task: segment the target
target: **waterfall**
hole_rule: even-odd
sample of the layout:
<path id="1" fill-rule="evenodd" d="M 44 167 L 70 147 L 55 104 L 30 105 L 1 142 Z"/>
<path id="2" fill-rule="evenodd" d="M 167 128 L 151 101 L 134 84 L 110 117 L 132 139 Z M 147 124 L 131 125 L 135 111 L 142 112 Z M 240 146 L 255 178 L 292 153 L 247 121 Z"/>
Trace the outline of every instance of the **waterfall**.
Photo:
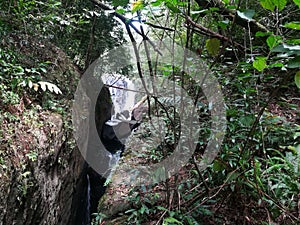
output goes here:
<path id="1" fill-rule="evenodd" d="M 102 77 L 103 81 L 103 83 L 109 86 L 109 89 L 114 108 L 114 112 L 111 118 L 115 118 L 116 114 L 121 112 L 125 110 L 129 110 L 134 106 L 135 102 L 135 92 L 129 90 L 135 90 L 135 86 L 133 82 L 125 76 L 117 74 L 111 75 L 106 74 Z"/>
<path id="2" fill-rule="evenodd" d="M 109 174 L 104 177 L 91 167 L 87 165 L 80 182 L 77 188 L 78 192 L 78 200 L 73 202 L 77 204 L 77 211 L 72 224 L 77 225 L 90 225 L 92 220 L 94 219 L 94 213 L 97 213 L 97 207 L 100 199 L 105 192 L 106 184 L 111 178 L 114 172 L 116 172 L 118 163 L 125 146 L 124 144 L 127 137 L 127 132 L 130 136 L 130 127 L 118 136 L 117 139 L 122 136 L 120 139 L 120 147 L 113 142 L 116 141 L 108 138 L 113 132 L 114 126 L 118 121 L 117 115 L 127 110 L 130 111 L 135 104 L 135 94 L 137 93 L 128 90 L 135 90 L 135 86 L 132 81 L 124 76 L 116 74 L 117 75 L 106 75 L 102 76 L 103 83 L 107 85 L 109 90 L 113 108 L 109 116 L 110 106 L 108 110 L 102 110 L 100 109 L 106 106 L 102 104 L 110 104 L 109 101 L 99 101 L 101 103 L 97 109 L 100 112 L 99 117 L 97 121 L 101 121 L 99 128 L 98 134 L 100 137 L 106 137 L 106 143 L 101 139 L 106 149 L 107 158 L 104 159 L 110 161 L 107 162 Z M 103 95 L 99 95 L 98 99 L 103 98 Z M 127 115 L 129 120 L 131 119 L 131 115 Z M 103 135 L 103 130 L 107 131 L 104 136 Z M 106 120 L 105 124 L 102 123 Z M 115 149 L 109 149 L 115 147 Z"/>
<path id="3" fill-rule="evenodd" d="M 103 83 L 109 87 L 110 92 L 113 105 L 113 110 L 111 118 L 112 119 L 105 124 L 111 125 L 115 123 L 118 114 L 127 110 L 130 112 L 130 109 L 134 106 L 135 102 L 135 98 L 136 92 L 129 90 L 135 90 L 135 86 L 133 82 L 131 80 L 124 76 L 119 74 L 106 74 L 101 78 L 103 79 Z M 116 167 L 121 156 L 121 149 L 118 149 L 120 150 L 113 154 L 109 154 L 110 159 L 109 166 L 111 170 L 110 174 L 108 178 L 110 179 Z M 128 115 L 129 119 L 130 121 L 131 116 L 132 115 Z M 121 140 L 122 142 L 126 140 Z"/>

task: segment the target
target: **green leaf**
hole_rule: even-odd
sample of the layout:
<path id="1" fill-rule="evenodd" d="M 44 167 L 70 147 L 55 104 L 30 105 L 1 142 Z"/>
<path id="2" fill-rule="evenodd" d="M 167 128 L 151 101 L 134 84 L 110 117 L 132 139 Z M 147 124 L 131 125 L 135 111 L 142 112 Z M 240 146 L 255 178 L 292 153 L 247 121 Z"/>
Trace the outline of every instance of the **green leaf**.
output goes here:
<path id="1" fill-rule="evenodd" d="M 116 12 L 120 14 L 124 14 L 123 15 L 128 12 L 128 11 L 122 8 L 118 9 L 116 9 Z"/>
<path id="2" fill-rule="evenodd" d="M 218 22 L 218 26 L 223 29 L 226 29 L 228 26 L 230 21 L 228 19 L 226 20 L 220 21 Z"/>
<path id="3" fill-rule="evenodd" d="M 275 7 L 275 5 L 274 5 L 272 0 L 260 0 L 260 4 L 261 4 L 263 8 L 273 11 L 274 11 Z"/>
<path id="4" fill-rule="evenodd" d="M 300 0 L 293 0 L 296 5 L 300 8 Z"/>
<path id="5" fill-rule="evenodd" d="M 41 67 L 40 66 L 40 70 L 45 73 L 48 71 L 44 68 L 42 67 Z"/>
<path id="6" fill-rule="evenodd" d="M 296 21 L 298 22 L 294 22 L 286 23 L 284 26 L 284 27 L 297 30 L 300 30 L 300 22 Z"/>
<path id="7" fill-rule="evenodd" d="M 296 57 L 288 62 L 288 63 L 287 67 L 290 68 L 300 68 L 300 56 L 298 56 Z"/>
<path id="8" fill-rule="evenodd" d="M 133 12 L 131 13 L 134 13 L 138 11 L 143 9 L 144 7 L 144 5 L 143 0 L 138 0 L 138 1 L 133 3 L 133 6 L 131 11 Z"/>
<path id="9" fill-rule="evenodd" d="M 112 5 L 118 7 L 119 6 L 124 7 L 128 5 L 129 4 L 129 0 L 112 0 Z"/>
<path id="10" fill-rule="evenodd" d="M 282 63 L 275 63 L 270 65 L 269 64 L 268 68 L 273 68 L 276 67 L 274 68 L 278 67 L 280 68 L 284 67 L 284 64 Z"/>
<path id="11" fill-rule="evenodd" d="M 271 50 L 278 45 L 281 39 L 279 36 L 277 36 L 271 35 L 273 36 L 269 36 L 266 41 L 268 46 L 270 49 Z"/>
<path id="12" fill-rule="evenodd" d="M 242 12 L 241 11 L 237 11 L 237 14 L 242 18 L 248 21 L 249 22 L 253 20 L 254 19 L 252 19 L 255 13 L 255 10 L 249 9 L 250 10 L 246 10 Z"/>
<path id="13" fill-rule="evenodd" d="M 213 169 L 216 173 L 217 172 L 224 170 L 226 167 L 223 162 L 219 161 L 220 160 L 215 160 L 213 164 Z"/>
<path id="14" fill-rule="evenodd" d="M 253 67 L 259 71 L 261 72 L 267 67 L 266 63 L 266 59 L 268 58 L 265 57 L 256 57 L 255 61 L 253 63 Z"/>
<path id="15" fill-rule="evenodd" d="M 300 50 L 300 45 L 291 45 L 283 44 L 283 47 L 289 50 L 296 50 L 296 51 Z"/>
<path id="16" fill-rule="evenodd" d="M 277 7 L 279 11 L 283 10 L 286 5 L 287 1 L 288 0 L 272 0 L 273 4 Z"/>
<path id="17" fill-rule="evenodd" d="M 206 40 L 206 48 L 208 52 L 210 55 L 214 56 L 218 55 L 220 48 L 220 40 L 216 38 L 214 38 Z"/>
<path id="18" fill-rule="evenodd" d="M 294 39 L 290 39 L 286 41 L 288 45 L 289 44 L 294 45 L 300 44 L 300 38 L 296 38 Z"/>
<path id="19" fill-rule="evenodd" d="M 181 11 L 175 6 L 177 5 L 175 5 L 170 2 L 166 2 L 167 9 L 168 7 L 172 12 L 176 13 L 180 13 Z"/>
<path id="20" fill-rule="evenodd" d="M 153 6 L 160 6 L 163 0 L 157 0 L 153 2 L 151 2 L 152 7 Z"/>
<path id="21" fill-rule="evenodd" d="M 272 34 L 271 32 L 263 32 L 259 31 L 257 32 L 256 32 L 255 36 L 258 37 L 263 37 L 268 36 Z"/>
<path id="22" fill-rule="evenodd" d="M 172 217 L 167 217 L 169 218 L 165 218 L 163 222 L 163 225 L 174 224 L 174 223 L 179 224 L 183 224 L 183 223 Z"/>
<path id="23" fill-rule="evenodd" d="M 273 11 L 274 11 L 275 7 L 277 7 L 279 11 L 284 10 L 282 9 L 286 6 L 287 0 L 260 0 L 260 4 L 261 4 L 263 8 Z"/>
<path id="24" fill-rule="evenodd" d="M 295 81 L 296 85 L 300 90 L 300 71 L 298 71 L 295 75 Z"/>

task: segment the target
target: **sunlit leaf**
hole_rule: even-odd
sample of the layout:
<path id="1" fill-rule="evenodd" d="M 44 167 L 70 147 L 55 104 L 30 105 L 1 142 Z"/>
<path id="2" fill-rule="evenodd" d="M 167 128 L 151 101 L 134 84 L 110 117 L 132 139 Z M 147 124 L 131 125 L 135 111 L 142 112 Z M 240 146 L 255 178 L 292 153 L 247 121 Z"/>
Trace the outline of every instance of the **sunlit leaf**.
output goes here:
<path id="1" fill-rule="evenodd" d="M 300 30 L 300 22 L 296 21 L 298 22 L 294 22 L 286 23 L 284 26 L 284 27 L 297 30 Z"/>
<path id="2" fill-rule="evenodd" d="M 22 82 L 18 84 L 18 86 L 22 86 L 25 87 L 26 86 L 26 82 L 23 80 Z"/>
<path id="3" fill-rule="evenodd" d="M 157 1 L 151 2 L 152 7 L 153 6 L 160 6 L 163 1 L 164 0 L 155 0 Z"/>
<path id="4" fill-rule="evenodd" d="M 256 32 L 255 36 L 258 37 L 263 37 L 268 36 L 272 34 L 271 32 L 263 32 L 259 31 L 257 32 Z"/>
<path id="5" fill-rule="evenodd" d="M 220 40 L 216 38 L 214 38 L 206 40 L 206 48 L 208 52 L 210 55 L 214 56 L 218 55 L 220 48 Z"/>
<path id="6" fill-rule="evenodd" d="M 273 11 L 274 11 L 275 7 L 277 7 L 279 11 L 284 10 L 282 9 L 286 6 L 287 0 L 260 0 L 260 4 L 261 4 L 263 8 Z"/>
<path id="7" fill-rule="evenodd" d="M 38 90 L 39 86 L 37 83 L 33 83 L 33 88 L 36 92 Z"/>
<path id="8" fill-rule="evenodd" d="M 140 10 L 144 8 L 144 5 L 143 0 L 139 0 L 133 3 L 132 4 L 132 11 L 131 9 L 132 13 L 138 12 L 136 11 Z"/>
<path id="9" fill-rule="evenodd" d="M 277 7 L 279 11 L 283 10 L 286 5 L 287 1 L 288 0 L 272 0 L 273 4 Z"/>
<path id="10" fill-rule="evenodd" d="M 274 48 L 274 47 L 278 45 L 281 39 L 279 36 L 277 36 L 271 35 L 273 36 L 269 36 L 266 41 L 268 46 L 270 49 L 270 50 Z"/>
<path id="11" fill-rule="evenodd" d="M 42 90 L 45 91 L 46 91 L 46 86 L 45 82 L 39 82 L 40 85 Z"/>
<path id="12" fill-rule="evenodd" d="M 261 72 L 267 67 L 266 63 L 266 59 L 268 58 L 265 57 L 256 57 L 255 61 L 253 63 L 253 67 L 259 71 Z"/>
<path id="13" fill-rule="evenodd" d="M 41 67 L 40 66 L 40 70 L 45 73 L 48 71 L 44 68 L 42 67 Z"/>
<path id="14" fill-rule="evenodd" d="M 300 71 L 298 71 L 295 75 L 295 82 L 298 88 L 300 89 Z"/>
<path id="15" fill-rule="evenodd" d="M 168 217 L 164 219 L 163 224 L 163 225 L 174 224 L 184 224 L 173 217 Z"/>
<path id="16" fill-rule="evenodd" d="M 296 5 L 300 8 L 300 0 L 293 0 Z"/>
<path id="17" fill-rule="evenodd" d="M 28 84 L 29 88 L 32 88 L 33 84 L 31 80 L 29 80 Z"/>
<path id="18" fill-rule="evenodd" d="M 296 39 L 291 39 L 287 40 L 287 43 L 293 45 L 295 45 L 300 44 L 300 38 L 294 38 Z"/>
<path id="19" fill-rule="evenodd" d="M 122 8 L 119 9 L 116 9 L 116 12 L 120 14 L 124 14 L 128 11 Z"/>
<path id="20" fill-rule="evenodd" d="M 47 82 L 41 81 L 37 82 L 40 84 L 43 91 L 46 91 L 47 87 L 50 92 L 55 92 L 57 94 L 62 94 L 61 90 L 54 84 Z"/>
<path id="21" fill-rule="evenodd" d="M 275 5 L 274 5 L 272 0 L 260 0 L 260 4 L 261 4 L 263 8 L 273 11 L 274 11 L 275 7 Z"/>

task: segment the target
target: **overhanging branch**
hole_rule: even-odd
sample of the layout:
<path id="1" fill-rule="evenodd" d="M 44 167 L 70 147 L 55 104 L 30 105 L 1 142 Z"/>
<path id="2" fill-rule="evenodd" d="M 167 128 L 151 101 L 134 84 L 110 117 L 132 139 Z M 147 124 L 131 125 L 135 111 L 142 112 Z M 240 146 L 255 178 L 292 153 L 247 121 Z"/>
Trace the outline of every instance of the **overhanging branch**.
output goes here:
<path id="1" fill-rule="evenodd" d="M 252 32 L 256 33 L 257 31 L 268 32 L 269 32 L 269 30 L 261 24 L 255 20 L 249 21 L 248 20 L 241 17 L 237 14 L 237 10 L 230 9 L 226 8 L 225 7 L 224 3 L 218 0 L 213 1 L 202 0 L 195 0 L 199 6 L 204 7 L 202 8 L 216 7 L 220 9 L 217 12 L 230 20 L 235 22 L 238 25 L 248 30 L 250 26 L 251 33 Z M 212 2 L 213 2 L 215 3 L 213 4 Z"/>
<path id="2" fill-rule="evenodd" d="M 131 20 L 127 18 L 123 15 L 118 13 L 113 9 L 98 0 L 91 0 L 94 4 L 103 10 L 107 11 L 111 11 L 112 16 L 113 15 L 122 21 L 125 25 L 130 27 L 138 34 L 143 37 L 143 40 L 148 41 L 150 44 L 154 49 L 157 53 L 158 52 L 161 56 L 162 54 L 156 46 L 148 37 L 149 36 L 144 35 L 136 26 L 134 26 Z"/>

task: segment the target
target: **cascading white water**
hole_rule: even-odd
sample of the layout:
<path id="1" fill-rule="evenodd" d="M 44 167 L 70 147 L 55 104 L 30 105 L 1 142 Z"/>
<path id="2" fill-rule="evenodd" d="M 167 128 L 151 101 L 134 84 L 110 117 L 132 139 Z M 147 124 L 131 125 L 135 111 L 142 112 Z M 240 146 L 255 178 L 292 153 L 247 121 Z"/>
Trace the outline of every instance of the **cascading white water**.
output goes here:
<path id="1" fill-rule="evenodd" d="M 102 77 L 104 84 L 108 85 L 112 100 L 114 108 L 114 113 L 112 117 L 114 117 L 116 114 L 121 112 L 125 110 L 129 110 L 134 106 L 135 102 L 135 92 L 129 90 L 135 90 L 135 86 L 133 82 L 125 76 L 117 74 L 112 74 L 114 75 L 108 74 L 110 75 L 105 75 Z"/>
<path id="2" fill-rule="evenodd" d="M 135 102 L 136 92 L 130 90 L 135 90 L 135 86 L 133 82 L 131 80 L 124 76 L 119 74 L 107 74 L 103 76 L 102 77 L 103 83 L 109 87 L 110 92 L 113 105 L 113 110 L 110 123 L 113 124 L 117 114 L 122 112 L 126 110 L 130 111 L 135 104 Z M 111 170 L 111 172 L 108 178 L 109 181 L 121 156 L 121 148 L 119 152 L 118 150 L 115 154 L 112 154 L 108 153 L 110 158 L 109 167 Z M 130 120 L 131 116 L 130 114 L 128 119 Z"/>

